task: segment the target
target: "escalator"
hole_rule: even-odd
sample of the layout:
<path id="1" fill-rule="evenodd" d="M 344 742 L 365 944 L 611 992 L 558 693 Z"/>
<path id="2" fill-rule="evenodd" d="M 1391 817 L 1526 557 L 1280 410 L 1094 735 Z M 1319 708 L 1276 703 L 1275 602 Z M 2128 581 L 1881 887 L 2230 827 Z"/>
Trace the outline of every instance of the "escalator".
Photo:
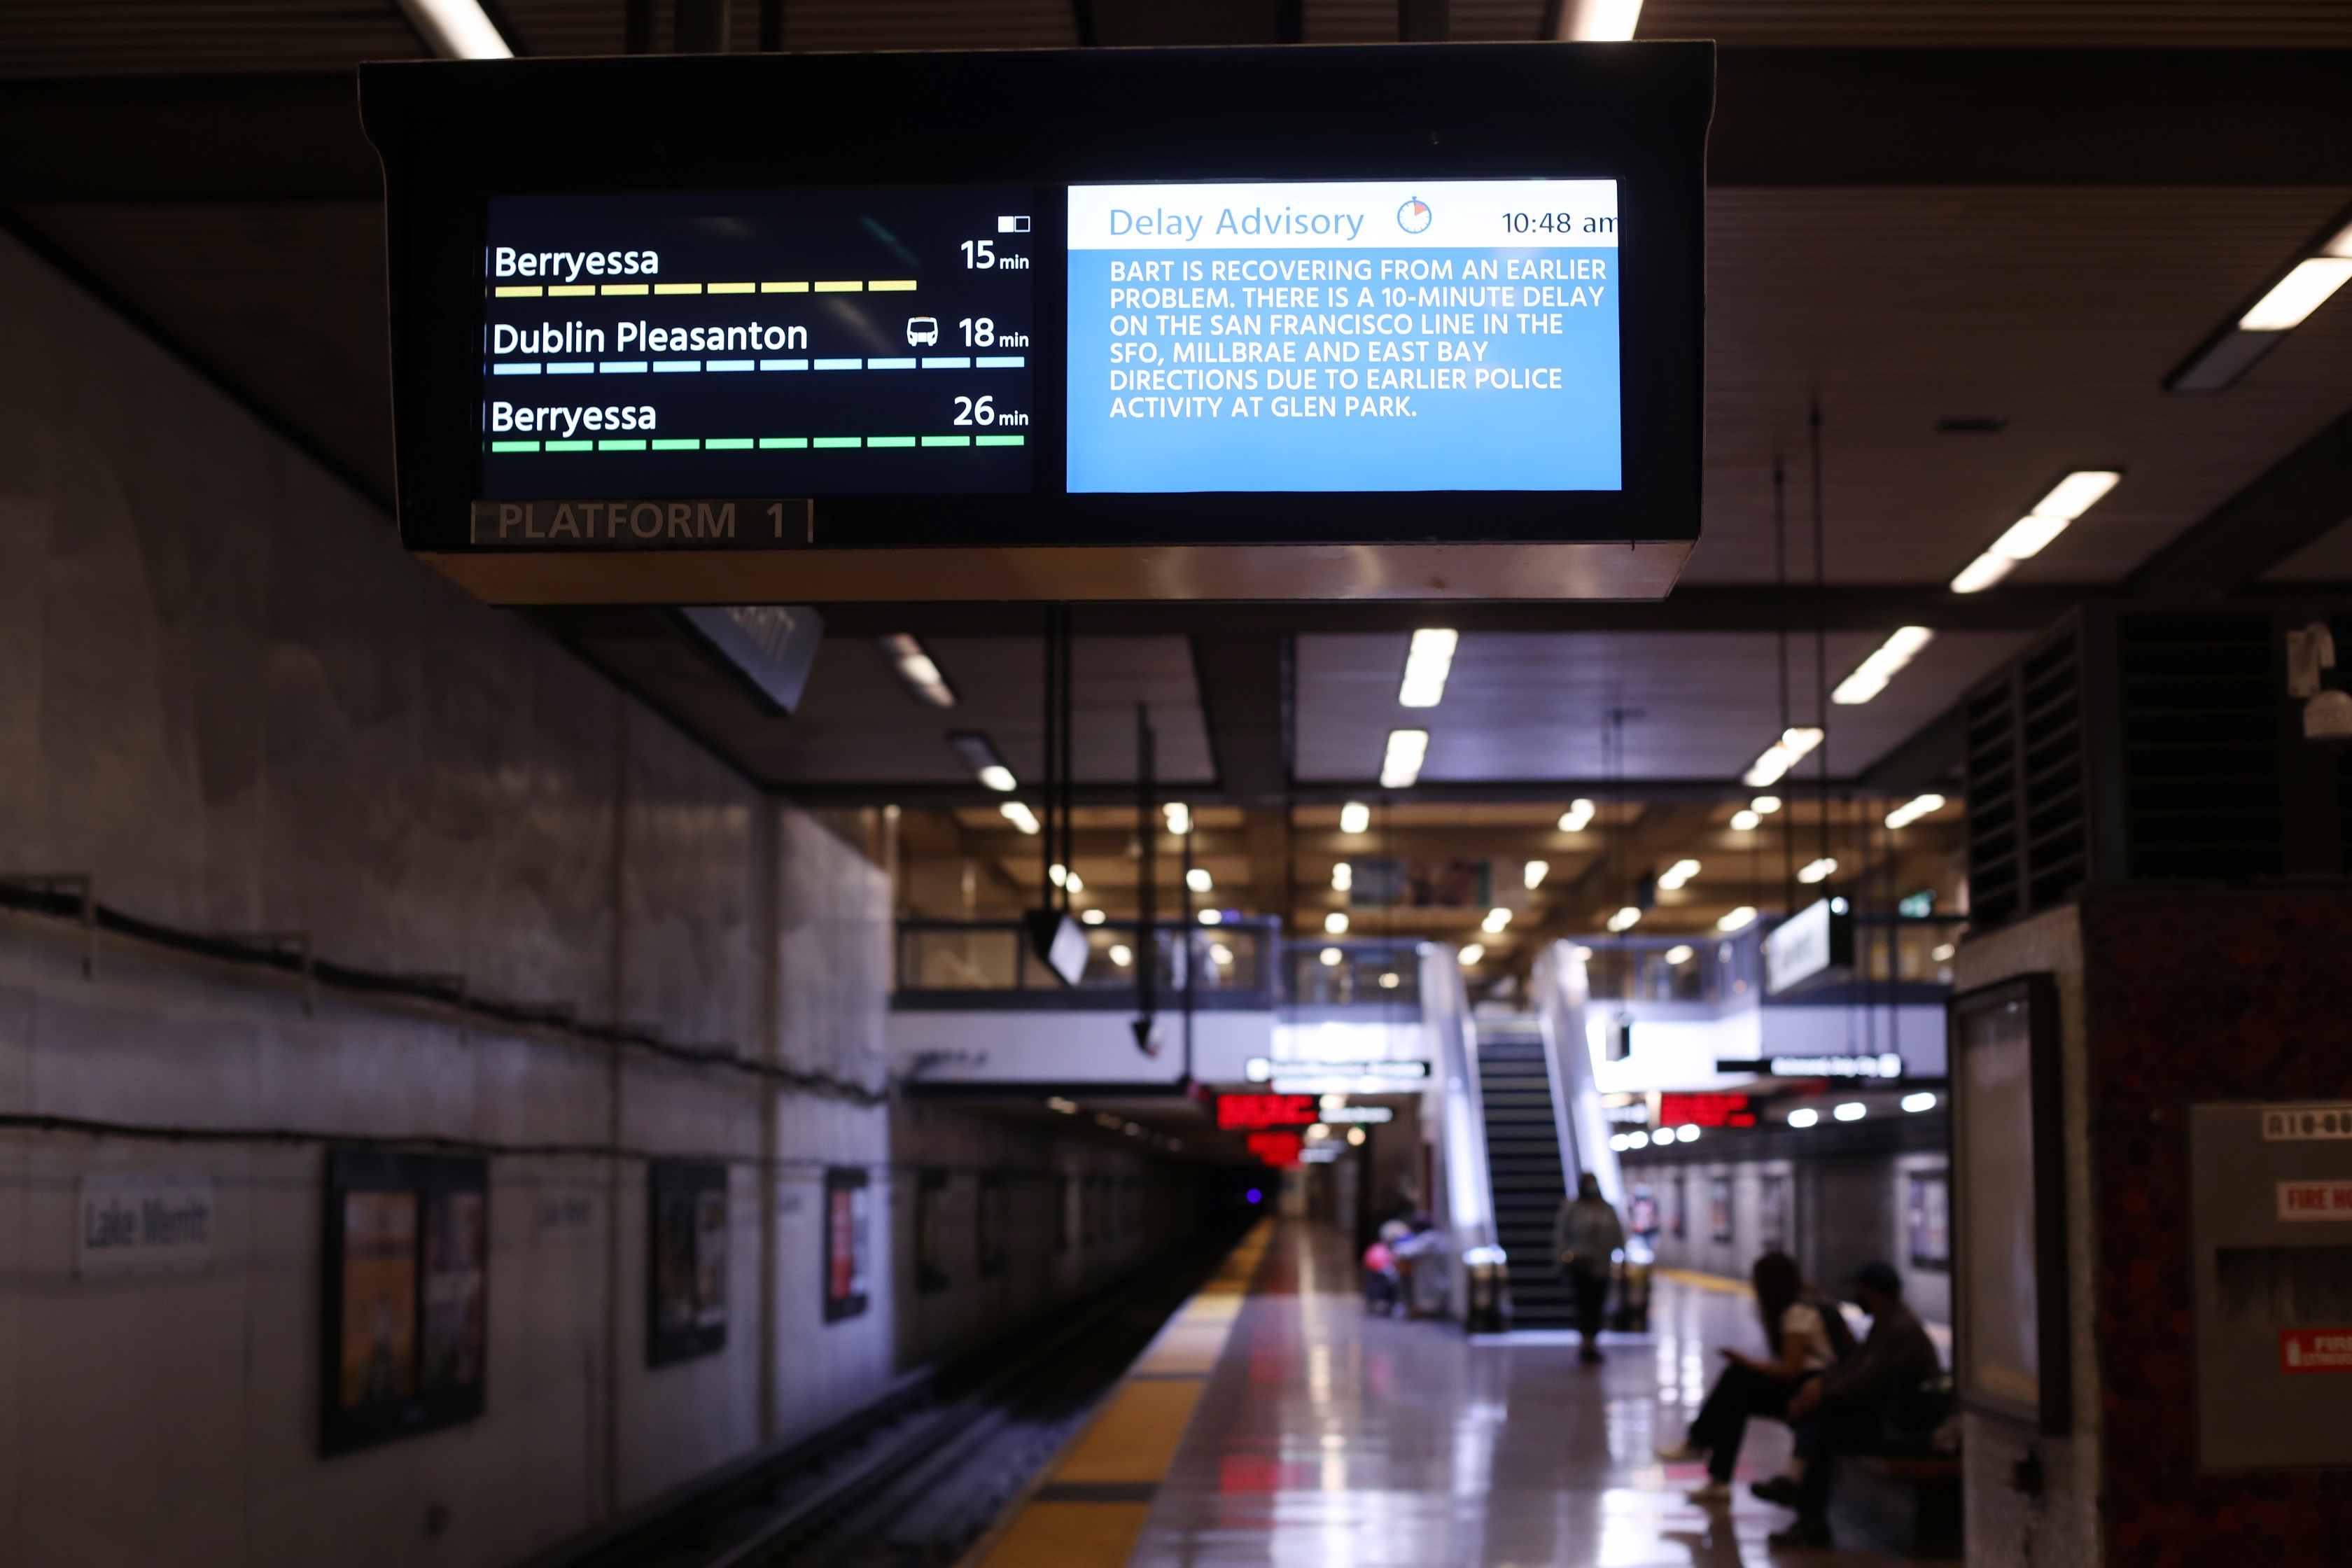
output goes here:
<path id="1" fill-rule="evenodd" d="M 1507 1255 L 1513 1329 L 1569 1328 L 1574 1324 L 1573 1293 L 1568 1280 L 1558 1273 L 1551 1256 L 1552 1227 L 1567 1192 L 1562 1161 L 1561 1121 L 1557 1115 L 1540 1025 L 1535 1016 L 1475 1019 L 1476 1062 L 1496 1240 Z"/>

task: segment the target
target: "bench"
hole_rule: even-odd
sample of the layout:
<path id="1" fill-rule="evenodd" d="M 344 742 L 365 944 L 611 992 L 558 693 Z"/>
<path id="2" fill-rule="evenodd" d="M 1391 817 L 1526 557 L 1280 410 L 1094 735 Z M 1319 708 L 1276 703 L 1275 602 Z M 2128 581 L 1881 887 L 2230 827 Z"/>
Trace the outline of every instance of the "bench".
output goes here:
<path id="1" fill-rule="evenodd" d="M 1883 1549 L 1915 1557 L 1958 1557 L 1962 1551 L 1961 1465 L 1958 1455 L 1898 1456 L 1851 1454 L 1840 1456 L 1832 1497 L 1832 1526 L 1865 1537 Z"/>

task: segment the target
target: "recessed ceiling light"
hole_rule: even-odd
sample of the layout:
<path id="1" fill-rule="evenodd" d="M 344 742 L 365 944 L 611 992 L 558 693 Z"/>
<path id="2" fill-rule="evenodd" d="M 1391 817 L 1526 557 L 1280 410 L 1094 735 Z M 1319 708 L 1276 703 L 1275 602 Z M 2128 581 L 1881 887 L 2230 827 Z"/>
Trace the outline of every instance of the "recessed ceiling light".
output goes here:
<path id="1" fill-rule="evenodd" d="M 1695 955 L 1695 950 L 1691 945 L 1679 943 L 1664 951 L 1664 962 L 1671 966 L 1677 966 L 1688 963 Z"/>
<path id="2" fill-rule="evenodd" d="M 1965 595 L 1982 591 L 1998 584 L 2012 572 L 2017 563 L 2014 559 L 1987 552 L 1974 560 L 1953 579 L 1949 585 L 1952 593 Z"/>
<path id="3" fill-rule="evenodd" d="M 1717 929 L 1727 933 L 1735 932 L 1743 929 L 1757 918 L 1757 910 L 1751 906 L 1739 906 L 1727 912 L 1717 921 Z"/>
<path id="4" fill-rule="evenodd" d="M 1741 809 L 1733 814 L 1728 824 L 1732 830 L 1744 833 L 1751 831 L 1760 824 L 1762 817 L 1752 809 Z"/>
<path id="5" fill-rule="evenodd" d="M 2352 278 L 2352 226 L 2338 220 L 2326 237 L 2294 260 L 2237 320 L 2216 331 L 2163 382 L 2167 390 L 2178 393 L 2220 393 L 2234 384 L 2291 331 L 2299 326 Z"/>
<path id="6" fill-rule="evenodd" d="M 1776 813 L 1781 809 L 1783 804 L 1780 797 L 1769 795 L 1761 795 L 1753 798 L 1750 803 L 1750 808 L 1760 816 L 1769 816 Z"/>
<path id="7" fill-rule="evenodd" d="M 1676 861 L 1658 877 L 1656 885 L 1660 889 L 1669 891 L 1678 890 L 1697 875 L 1701 868 L 1700 862 L 1692 858 L 1684 858 Z"/>
<path id="8" fill-rule="evenodd" d="M 1352 890 L 1352 862 L 1341 861 L 1334 864 L 1331 870 L 1330 886 L 1334 891 L 1347 892 Z"/>
<path id="9" fill-rule="evenodd" d="M 1319 961 L 1325 967 L 1337 967 L 1344 961 L 1344 952 L 1337 947 L 1326 947 L 1320 951 Z"/>
<path id="10" fill-rule="evenodd" d="M 1921 795 L 1889 812 L 1885 819 L 1885 826 L 1891 830 L 1902 828 L 1942 807 L 1946 803 L 1945 797 L 1937 794 L 1929 793 Z"/>
<path id="11" fill-rule="evenodd" d="M 1592 820 L 1597 809 L 1595 803 L 1589 799 L 1577 799 L 1572 802 L 1570 809 L 1559 817 L 1557 826 L 1559 831 L 1566 833 L 1580 833 Z"/>
<path id="12" fill-rule="evenodd" d="M 1482 930 L 1490 934 L 1499 933 L 1509 924 L 1514 914 L 1508 908 L 1496 907 L 1491 908 L 1482 921 Z"/>
<path id="13" fill-rule="evenodd" d="M 1080 919 L 1087 925 L 1101 925 L 1106 918 L 1105 912 L 1097 908 L 1090 908 L 1082 912 Z"/>
<path id="14" fill-rule="evenodd" d="M 512 58 L 513 51 L 478 0 L 400 0 L 401 7 L 429 47 L 439 57 L 449 59 L 493 59 Z"/>
<path id="15" fill-rule="evenodd" d="M 1810 1128 L 1817 1124 L 1819 1118 L 1818 1110 L 1809 1108 L 1801 1108 L 1790 1112 L 1786 1120 L 1789 1126 L 1799 1129 Z"/>
<path id="16" fill-rule="evenodd" d="M 1869 655 L 1832 693 L 1832 701 L 1843 705 L 1857 705 L 1868 702 L 1884 690 L 1893 677 L 1935 637 L 1932 629 L 1917 626 L 1897 628 L 1881 647 Z"/>
<path id="17" fill-rule="evenodd" d="M 1633 38 L 1643 7 L 1643 0 L 1573 0 L 1559 8 L 1556 38 L 1581 42 L 1624 41 Z"/>
<path id="18" fill-rule="evenodd" d="M 1486 949 L 1482 943 L 1473 942 L 1461 947 L 1457 955 L 1459 964 L 1465 968 L 1475 966 L 1486 956 Z"/>
<path id="19" fill-rule="evenodd" d="M 1013 823 L 1024 835 L 1034 836 L 1042 830 L 1039 819 L 1026 804 L 1015 800 L 1003 803 L 1000 807 L 1001 815 Z"/>
<path id="20" fill-rule="evenodd" d="M 2287 331 L 2298 326 L 2352 278 L 2352 258 L 2325 256 L 2303 259 L 2244 314 L 2236 323 L 2241 331 L 2273 332 Z"/>
<path id="21" fill-rule="evenodd" d="M 1425 709 L 1437 707 L 1442 700 L 1459 636 L 1454 629 L 1426 628 L 1413 632 L 1397 700 L 1402 707 Z"/>
<path id="22" fill-rule="evenodd" d="M 1817 727 L 1799 726 L 1786 729 L 1780 737 L 1760 755 L 1743 776 L 1743 782 L 1750 787 L 1762 787 L 1778 782 L 1801 759 L 1818 746 L 1823 738 L 1823 731 Z"/>
<path id="23" fill-rule="evenodd" d="M 2119 482 L 2122 474 L 2115 469 L 2077 470 L 2065 476 L 2025 516 L 2015 522 L 1951 582 L 1952 592 L 1963 594 L 1980 591 L 2004 579 L 2015 563 L 2035 556 Z"/>
<path id="24" fill-rule="evenodd" d="M 1839 1121 L 1853 1121 L 1864 1119 L 1866 1115 L 1866 1108 L 1862 1102 L 1846 1102 L 1837 1106 L 1832 1113 Z"/>
<path id="25" fill-rule="evenodd" d="M 970 731 L 950 733 L 946 739 L 985 787 L 1001 792 L 1010 792 L 1017 786 L 1017 780 L 986 734 Z"/>
<path id="26" fill-rule="evenodd" d="M 1389 789 L 1407 788 L 1414 784 L 1425 759 L 1429 738 L 1428 731 L 1399 728 L 1389 732 L 1380 778 L 1381 786 Z"/>
<path id="27" fill-rule="evenodd" d="M 1349 915 L 1343 911 L 1331 911 L 1325 916 L 1324 926 L 1328 935 L 1345 935 L 1350 928 L 1351 921 Z"/>
<path id="28" fill-rule="evenodd" d="M 1548 861 L 1529 860 L 1523 866 L 1523 879 L 1526 889 L 1531 891 L 1539 888 L 1547 877 L 1549 868 Z"/>
<path id="29" fill-rule="evenodd" d="M 1612 932 L 1619 933 L 1630 929 L 1642 919 L 1642 910 L 1633 905 L 1621 908 L 1605 921 L 1607 929 Z"/>
<path id="30" fill-rule="evenodd" d="M 1167 830 L 1171 835 L 1180 837 L 1188 836 L 1192 828 L 1192 821 L 1189 806 L 1182 802 L 1169 802 L 1162 806 Z"/>
<path id="31" fill-rule="evenodd" d="M 1834 858 L 1823 857 L 1811 861 L 1796 872 L 1797 881 L 1809 885 L 1818 884 L 1834 874 L 1838 868 L 1838 862 Z"/>
<path id="32" fill-rule="evenodd" d="M 1212 875 L 1206 868 L 1194 867 L 1186 873 L 1186 884 L 1189 889 L 1195 893 L 1207 893 L 1213 890 L 1213 885 Z"/>
<path id="33" fill-rule="evenodd" d="M 1370 826 L 1370 815 L 1369 806 L 1362 803 L 1349 802 L 1342 805 L 1339 822 L 1340 831 L 1347 834 L 1359 835 L 1365 833 Z"/>
<path id="34" fill-rule="evenodd" d="M 906 634 L 893 634 L 877 637 L 877 644 L 912 693 L 928 705 L 944 710 L 957 705 L 957 696 L 936 664 L 915 636 Z"/>

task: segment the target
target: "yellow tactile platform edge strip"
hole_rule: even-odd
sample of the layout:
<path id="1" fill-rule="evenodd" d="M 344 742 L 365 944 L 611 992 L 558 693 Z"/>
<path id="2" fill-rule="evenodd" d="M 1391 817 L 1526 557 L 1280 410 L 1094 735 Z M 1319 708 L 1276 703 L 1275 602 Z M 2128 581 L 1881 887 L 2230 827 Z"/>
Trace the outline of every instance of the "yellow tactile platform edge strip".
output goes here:
<path id="1" fill-rule="evenodd" d="M 1272 1220 L 1258 1224 L 1225 1258 L 1213 1277 L 1171 1318 L 1098 1407 L 1094 1416 L 960 1564 L 960 1568 L 1125 1568 L 1150 1511 L 1150 1489 L 1165 1478 L 1208 1377 L 1221 1355 L 1272 1238 Z M 1085 1489 L 1095 1495 L 1074 1498 L 1062 1489 Z"/>

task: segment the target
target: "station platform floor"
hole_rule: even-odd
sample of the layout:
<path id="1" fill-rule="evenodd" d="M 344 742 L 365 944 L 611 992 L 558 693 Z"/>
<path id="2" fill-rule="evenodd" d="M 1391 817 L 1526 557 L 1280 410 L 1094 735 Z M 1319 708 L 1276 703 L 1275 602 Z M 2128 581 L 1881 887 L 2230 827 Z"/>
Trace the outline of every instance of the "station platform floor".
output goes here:
<path id="1" fill-rule="evenodd" d="M 1592 1564 L 1596 1568 L 1727 1568 L 1769 1563 L 1877 1568 L 1909 1560 L 1860 1549 L 1773 1551 L 1765 1538 L 1793 1516 L 1746 1495 L 1747 1479 L 1777 1472 L 1788 1454 L 1786 1429 L 1761 1421 L 1751 1426 L 1729 1508 L 1703 1509 L 1683 1496 L 1704 1479 L 1697 1466 L 1662 1466 L 1653 1446 L 1679 1438 L 1722 1363 L 1719 1346 L 1762 1350 L 1750 1300 L 1742 1293 L 1666 1279 L 1654 1289 L 1652 1333 L 1605 1339 L 1606 1364 L 1580 1366 L 1572 1336 L 1556 1333 L 1472 1339 L 1449 1321 L 1400 1321 L 1366 1313 L 1347 1239 L 1328 1226 L 1286 1220 L 1260 1226 L 1140 1358 L 1095 1420 L 968 1560 L 979 1568 L 1503 1568 L 1507 1565 Z"/>

